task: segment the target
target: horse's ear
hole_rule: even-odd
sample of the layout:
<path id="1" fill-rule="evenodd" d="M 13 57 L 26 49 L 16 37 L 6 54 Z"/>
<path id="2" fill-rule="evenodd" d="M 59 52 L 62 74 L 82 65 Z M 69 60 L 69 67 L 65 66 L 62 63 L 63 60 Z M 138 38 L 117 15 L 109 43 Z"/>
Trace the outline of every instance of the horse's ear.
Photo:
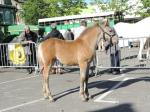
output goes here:
<path id="1" fill-rule="evenodd" d="M 94 25 L 95 26 L 100 26 L 99 22 L 95 22 Z"/>
<path id="2" fill-rule="evenodd" d="M 94 20 L 94 26 L 100 26 L 99 21 L 100 20 Z"/>

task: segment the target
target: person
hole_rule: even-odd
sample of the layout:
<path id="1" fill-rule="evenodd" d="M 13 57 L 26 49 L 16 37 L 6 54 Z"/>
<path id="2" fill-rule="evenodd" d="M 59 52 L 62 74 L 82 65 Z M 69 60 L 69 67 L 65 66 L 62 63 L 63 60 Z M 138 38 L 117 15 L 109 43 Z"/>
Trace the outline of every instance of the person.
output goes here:
<path id="1" fill-rule="evenodd" d="M 36 42 L 37 40 L 37 34 L 35 32 L 31 31 L 29 26 L 25 26 L 24 30 L 20 35 L 18 39 L 20 42 Z"/>
<path id="2" fill-rule="evenodd" d="M 87 27 L 87 22 L 84 20 L 83 19 L 80 23 L 80 27 L 74 29 L 73 32 L 74 36 L 74 40 L 76 40 L 80 35 Z"/>
<path id="3" fill-rule="evenodd" d="M 37 43 L 39 43 L 43 41 L 44 37 L 44 32 L 45 32 L 43 28 L 39 28 L 37 33 L 38 35 Z"/>
<path id="4" fill-rule="evenodd" d="M 19 43 L 20 42 L 21 42 L 25 43 L 23 42 L 27 43 L 25 46 L 25 48 L 27 51 L 28 56 L 29 66 L 33 66 L 37 65 L 36 55 L 36 51 L 35 44 L 33 44 L 33 42 L 36 43 L 37 42 L 37 38 L 38 38 L 36 33 L 32 31 L 31 31 L 29 26 L 25 26 L 24 30 L 20 35 L 18 38 Z M 30 75 L 33 71 L 33 68 L 28 68 L 27 70 Z"/>
<path id="5" fill-rule="evenodd" d="M 52 29 L 51 32 L 48 33 L 44 38 L 44 40 L 51 38 L 56 38 L 64 40 L 64 38 L 61 32 L 60 34 L 60 31 L 56 29 L 58 28 L 56 26 L 58 25 L 56 23 L 52 23 L 51 26 Z"/>
<path id="6" fill-rule="evenodd" d="M 110 44 L 109 42 L 109 47 L 107 46 L 106 50 L 108 48 L 110 52 L 110 62 L 111 66 L 110 64 L 111 67 L 109 71 L 109 73 L 113 73 L 114 75 L 119 74 L 120 74 L 120 67 L 119 69 L 120 65 L 120 49 L 118 44 L 114 44 L 112 41 Z M 114 38 L 116 37 L 111 37 Z"/>
<path id="7" fill-rule="evenodd" d="M 110 63 L 111 69 L 110 67 L 109 73 L 113 73 L 115 76 L 115 74 L 119 74 L 120 72 L 120 67 L 119 69 L 120 65 L 120 49 L 118 43 L 118 38 L 115 33 L 114 29 L 109 27 L 108 20 L 104 20 L 107 21 L 104 23 L 107 23 L 103 26 L 106 28 L 104 28 L 106 33 L 108 33 L 104 35 L 107 36 L 105 35 L 110 36 L 112 36 L 110 42 L 106 44 L 108 45 L 105 46 L 106 52 L 109 48 L 110 54 Z"/>
<path id="8" fill-rule="evenodd" d="M 0 52 L 1 50 L 0 55 L 0 65 L 3 65 L 4 61 L 3 60 L 2 61 L 3 57 L 5 57 L 5 53 L 2 52 L 2 51 L 4 47 L 4 45 L 0 45 Z M 2 27 L 0 25 L 0 43 L 3 43 L 4 38 L 4 34 L 2 30 Z"/>
<path id="9" fill-rule="evenodd" d="M 51 32 L 48 33 L 44 38 L 44 40 L 46 40 L 50 38 L 56 38 L 64 40 L 64 38 L 62 34 L 63 33 L 60 33 L 59 29 L 58 31 L 56 26 L 58 25 L 56 23 L 52 23 L 51 26 L 52 29 Z M 55 67 L 52 71 L 55 75 L 55 73 L 58 74 L 56 73 L 63 74 L 62 65 L 63 67 L 62 62 L 61 64 L 59 60 L 56 60 L 55 65 L 56 65 L 56 69 Z"/>
<path id="10" fill-rule="evenodd" d="M 65 33 L 64 36 L 66 40 L 74 40 L 74 35 L 72 31 L 70 30 L 72 29 L 68 29 Z"/>
<path id="11" fill-rule="evenodd" d="M 4 39 L 4 34 L 2 30 L 2 27 L 0 25 L 0 43 L 2 43 Z"/>

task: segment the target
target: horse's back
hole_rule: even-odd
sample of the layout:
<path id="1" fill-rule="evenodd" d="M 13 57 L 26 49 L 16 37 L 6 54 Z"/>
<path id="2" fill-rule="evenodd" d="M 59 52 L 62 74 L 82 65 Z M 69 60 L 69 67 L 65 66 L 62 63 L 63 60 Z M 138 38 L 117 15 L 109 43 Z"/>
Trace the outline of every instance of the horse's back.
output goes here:
<path id="1" fill-rule="evenodd" d="M 39 52 L 40 56 L 42 54 L 41 58 L 42 57 L 44 57 L 45 60 L 46 58 L 48 62 L 48 59 L 52 59 L 56 58 L 60 60 L 62 63 L 69 64 L 67 63 L 72 64 L 78 63 L 77 62 L 77 51 L 78 47 L 76 46 L 78 46 L 76 42 L 74 41 L 63 40 L 52 38 L 53 39 L 48 39 L 44 41 L 41 44 L 40 42 L 39 48 Z"/>
<path id="2" fill-rule="evenodd" d="M 67 65 L 73 65 L 77 64 L 78 59 L 77 61 L 78 55 L 77 57 L 78 53 L 79 45 L 76 41 L 72 40 L 74 41 L 68 40 L 55 40 L 55 48 L 56 52 L 55 53 L 57 54 L 55 54 L 57 58 L 58 59 L 63 63 Z"/>
<path id="3" fill-rule="evenodd" d="M 134 23 L 128 23 L 120 22 L 115 25 L 114 24 L 114 28 L 118 36 L 121 36 L 125 38 L 138 38 L 145 37 L 149 37 L 150 33 L 150 17 L 146 18 L 144 18 L 144 19 L 138 22 Z"/>

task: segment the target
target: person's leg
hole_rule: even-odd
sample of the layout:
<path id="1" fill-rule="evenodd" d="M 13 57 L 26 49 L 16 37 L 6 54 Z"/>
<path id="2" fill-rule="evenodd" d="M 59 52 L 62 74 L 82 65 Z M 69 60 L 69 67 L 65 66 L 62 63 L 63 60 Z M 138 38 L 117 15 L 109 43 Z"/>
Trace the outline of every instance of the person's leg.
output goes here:
<path id="1" fill-rule="evenodd" d="M 115 54 L 115 65 L 116 69 L 115 67 L 116 74 L 120 73 L 120 68 L 116 68 L 119 67 L 120 67 L 120 51 L 118 49 Z"/>
<path id="2" fill-rule="evenodd" d="M 28 64 L 29 68 L 28 66 L 27 70 L 30 75 L 33 71 L 33 67 L 30 66 L 34 66 L 34 54 L 33 45 L 32 44 L 28 44 L 27 48 L 28 46 L 28 53 L 27 51 L 28 56 L 28 60 L 29 66 Z"/>
<path id="3" fill-rule="evenodd" d="M 58 67 L 58 72 L 59 74 L 63 74 L 63 72 L 62 68 L 63 64 L 58 60 L 57 59 Z"/>
<path id="4" fill-rule="evenodd" d="M 111 73 L 115 72 L 114 71 L 114 68 L 112 67 L 115 67 L 115 54 L 111 53 L 113 54 L 110 54 L 110 59 L 111 67 L 109 71 Z"/>
<path id="5" fill-rule="evenodd" d="M 28 55 L 28 59 L 29 63 L 28 61 L 29 65 L 28 64 L 29 67 L 27 69 L 28 74 L 31 74 L 33 71 L 31 65 L 32 67 L 32 55 L 30 55 L 32 54 Z"/>

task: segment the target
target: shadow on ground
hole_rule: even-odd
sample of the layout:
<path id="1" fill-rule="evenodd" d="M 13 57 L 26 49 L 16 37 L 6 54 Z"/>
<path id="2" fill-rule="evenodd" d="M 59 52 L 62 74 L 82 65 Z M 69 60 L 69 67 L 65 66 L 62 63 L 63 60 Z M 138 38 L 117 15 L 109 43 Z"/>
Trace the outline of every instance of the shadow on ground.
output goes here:
<path id="1" fill-rule="evenodd" d="M 91 95 L 92 97 L 93 98 L 108 91 L 117 84 L 123 81 L 113 81 L 107 80 L 103 80 L 101 81 L 97 81 L 89 83 L 88 86 L 89 91 L 90 93 L 90 89 L 94 88 L 103 89 L 103 91 L 101 91 L 95 94 Z M 131 79 L 130 79 L 126 81 L 117 88 L 115 89 L 117 89 L 129 86 L 129 85 L 134 84 L 138 82 L 143 81 L 150 82 L 150 77 L 139 77 L 141 78 Z M 79 91 L 79 85 L 78 87 L 66 90 L 62 92 L 58 93 L 54 95 L 55 99 L 56 100 L 67 95 L 74 93 Z"/>
<path id="2" fill-rule="evenodd" d="M 115 106 L 103 109 L 98 110 L 88 111 L 89 112 L 135 112 L 134 108 L 133 108 L 132 104 L 128 103 L 124 104 L 122 104 Z"/>

